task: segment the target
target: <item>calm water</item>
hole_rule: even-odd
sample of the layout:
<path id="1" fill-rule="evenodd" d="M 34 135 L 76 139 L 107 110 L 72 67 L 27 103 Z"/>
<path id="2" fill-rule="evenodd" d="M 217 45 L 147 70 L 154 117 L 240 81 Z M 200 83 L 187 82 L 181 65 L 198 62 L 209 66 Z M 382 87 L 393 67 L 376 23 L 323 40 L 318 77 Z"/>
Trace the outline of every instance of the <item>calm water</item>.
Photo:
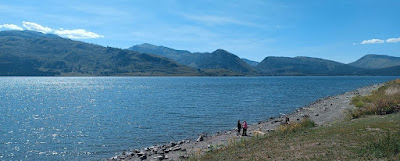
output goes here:
<path id="1" fill-rule="evenodd" d="M 194 138 L 198 134 L 204 132 L 212 133 L 234 128 L 238 119 L 254 123 L 282 113 L 288 113 L 299 107 L 304 106 L 321 97 L 338 94 L 364 86 L 394 79 L 397 77 L 0 77 L 0 160 L 22 159 L 27 160 L 93 160 L 110 157 L 119 152 L 139 147 L 188 138 Z"/>

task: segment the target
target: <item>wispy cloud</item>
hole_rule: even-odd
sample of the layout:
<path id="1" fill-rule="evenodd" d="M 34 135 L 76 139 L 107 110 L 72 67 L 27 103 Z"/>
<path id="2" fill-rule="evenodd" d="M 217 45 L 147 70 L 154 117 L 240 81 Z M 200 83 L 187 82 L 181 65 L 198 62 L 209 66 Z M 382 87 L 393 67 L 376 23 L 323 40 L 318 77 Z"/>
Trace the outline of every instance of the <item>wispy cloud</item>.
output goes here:
<path id="1" fill-rule="evenodd" d="M 104 36 L 88 31 L 87 31 L 83 29 L 79 29 L 69 30 L 62 29 L 58 30 L 55 30 L 54 33 L 63 37 L 65 37 L 73 39 L 90 39 L 104 37 Z"/>
<path id="2" fill-rule="evenodd" d="M 190 15 L 186 15 L 185 17 L 190 19 L 193 20 L 208 24 L 240 24 L 241 22 L 233 18 L 218 16 L 204 15 L 198 16 Z"/>
<path id="3" fill-rule="evenodd" d="M 360 43 L 363 44 L 372 44 L 379 43 L 383 43 L 386 41 L 379 39 L 371 39 L 369 40 L 365 40 Z"/>
<path id="4" fill-rule="evenodd" d="M 40 32 L 44 33 L 48 33 L 52 32 L 52 29 L 48 27 L 43 26 L 36 23 L 23 21 L 23 23 L 22 21 L 24 27 L 29 30 Z"/>
<path id="5" fill-rule="evenodd" d="M 221 25 L 232 24 L 246 26 L 256 26 L 258 25 L 250 22 L 243 21 L 230 17 L 219 16 L 209 15 L 184 15 L 185 18 L 201 23 L 209 25 Z"/>
<path id="6" fill-rule="evenodd" d="M 400 37 L 398 38 L 390 38 L 386 40 L 386 42 L 391 43 L 395 43 L 400 42 Z"/>
<path id="7" fill-rule="evenodd" d="M 4 25 L 0 25 L 0 29 L 3 28 L 14 30 L 23 30 L 23 28 L 18 26 L 14 24 L 2 24 Z"/>

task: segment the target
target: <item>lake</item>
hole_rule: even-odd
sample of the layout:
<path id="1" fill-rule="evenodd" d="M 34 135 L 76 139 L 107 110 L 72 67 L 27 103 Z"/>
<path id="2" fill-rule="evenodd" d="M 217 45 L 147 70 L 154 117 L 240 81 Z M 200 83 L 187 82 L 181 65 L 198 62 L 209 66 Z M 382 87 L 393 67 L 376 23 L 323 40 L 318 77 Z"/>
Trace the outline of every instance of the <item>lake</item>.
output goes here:
<path id="1" fill-rule="evenodd" d="M 212 133 L 235 128 L 238 119 L 245 120 L 251 124 L 284 113 L 289 113 L 300 107 L 307 105 L 319 98 L 338 94 L 364 86 L 395 79 L 399 77 L 0 77 L 0 160 L 94 160 L 111 157 L 116 154 L 130 149 L 143 147 L 178 140 L 194 138 L 200 133 Z"/>

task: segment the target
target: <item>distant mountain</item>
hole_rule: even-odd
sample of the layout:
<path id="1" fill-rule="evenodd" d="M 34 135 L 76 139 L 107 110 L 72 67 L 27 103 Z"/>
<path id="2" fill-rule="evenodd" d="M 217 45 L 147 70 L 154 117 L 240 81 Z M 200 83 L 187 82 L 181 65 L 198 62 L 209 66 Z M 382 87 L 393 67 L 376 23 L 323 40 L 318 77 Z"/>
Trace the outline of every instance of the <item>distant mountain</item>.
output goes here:
<path id="1" fill-rule="evenodd" d="M 379 69 L 397 66 L 400 66 L 400 57 L 396 57 L 384 55 L 380 55 L 368 54 L 370 55 L 366 55 L 355 62 L 348 64 L 355 67 L 371 69 Z"/>
<path id="2" fill-rule="evenodd" d="M 192 53 L 188 51 L 184 50 L 178 50 L 169 48 L 162 46 L 157 46 L 149 44 L 144 44 L 140 45 L 136 45 L 128 49 L 129 50 L 161 56 L 167 57 L 180 63 L 188 66 L 206 71 L 213 73 L 213 72 L 217 72 L 223 75 L 253 75 L 258 72 L 252 67 L 244 61 L 235 55 L 224 50 L 219 49 L 211 53 Z"/>
<path id="3" fill-rule="evenodd" d="M 305 57 L 297 57 L 293 58 L 287 57 L 266 57 L 263 61 L 259 63 L 256 67 L 263 75 L 322 75 L 320 76 L 327 75 L 353 75 L 362 74 L 363 69 L 358 68 L 348 65 L 337 62 L 317 58 Z"/>
<path id="4" fill-rule="evenodd" d="M 128 50 L 134 51 L 142 53 L 145 53 L 157 55 L 169 58 L 174 60 L 179 59 L 182 55 L 191 54 L 192 54 L 191 52 L 184 50 L 178 50 L 162 46 L 156 46 L 151 44 L 145 43 L 144 44 L 132 46 L 133 47 L 128 48 Z"/>
<path id="5" fill-rule="evenodd" d="M 259 63 L 260 62 L 250 60 L 245 58 L 242 58 L 242 60 L 246 62 L 248 64 L 253 67 L 257 66 Z"/>
<path id="6" fill-rule="evenodd" d="M 391 67 L 384 68 L 378 69 L 368 69 L 363 71 L 363 75 L 378 76 L 400 76 L 400 66 L 393 66 Z"/>
<path id="7" fill-rule="evenodd" d="M 21 76 L 30 75 L 34 76 L 43 75 L 68 75 L 72 76 L 81 75 L 94 75 L 98 76 L 111 75 L 201 75 L 201 72 L 195 69 L 175 63 L 175 62 L 165 58 L 131 51 L 85 43 L 68 39 L 62 38 L 56 35 L 46 34 L 30 31 L 0 31 L 0 76 L 13 75 Z"/>
<path id="8" fill-rule="evenodd" d="M 190 75 L 193 76 L 228 76 L 249 75 L 253 76 L 260 75 L 316 75 L 320 76 L 331 75 L 400 75 L 400 58 L 381 55 L 367 55 L 354 63 L 346 64 L 317 58 L 305 57 L 267 57 L 253 68 L 250 64 L 255 65 L 257 62 L 241 59 L 235 55 L 224 50 L 220 49 L 210 53 L 194 53 L 184 50 L 177 50 L 166 47 L 147 44 L 137 45 L 127 50 L 101 46 L 63 38 L 52 34 L 43 34 L 38 32 L 28 31 L 0 31 L 0 76 L 78 76 L 82 75 L 95 76 L 182 76 Z"/>

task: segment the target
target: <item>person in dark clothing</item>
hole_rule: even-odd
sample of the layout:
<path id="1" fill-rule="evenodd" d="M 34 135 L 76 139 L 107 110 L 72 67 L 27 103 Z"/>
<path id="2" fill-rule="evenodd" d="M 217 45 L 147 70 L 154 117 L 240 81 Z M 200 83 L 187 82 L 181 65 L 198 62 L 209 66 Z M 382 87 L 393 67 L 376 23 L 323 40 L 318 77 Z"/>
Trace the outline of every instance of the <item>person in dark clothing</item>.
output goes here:
<path id="1" fill-rule="evenodd" d="M 238 120 L 237 127 L 237 131 L 238 129 L 237 133 L 238 137 L 240 135 L 242 126 L 240 122 L 240 120 Z"/>
<path id="2" fill-rule="evenodd" d="M 245 120 L 244 120 L 242 125 L 243 127 L 243 132 L 242 136 L 247 136 L 247 124 Z"/>

